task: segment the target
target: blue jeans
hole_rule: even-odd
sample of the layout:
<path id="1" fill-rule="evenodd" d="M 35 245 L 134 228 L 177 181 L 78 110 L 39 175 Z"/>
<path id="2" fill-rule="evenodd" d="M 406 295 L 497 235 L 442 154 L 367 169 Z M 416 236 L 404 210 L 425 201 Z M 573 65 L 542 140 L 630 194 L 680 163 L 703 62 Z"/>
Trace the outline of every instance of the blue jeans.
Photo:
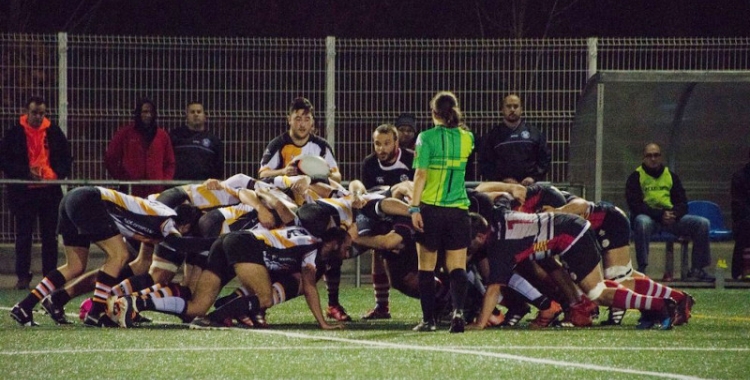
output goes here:
<path id="1" fill-rule="evenodd" d="M 634 239 L 636 254 L 638 268 L 643 269 L 648 265 L 649 245 L 652 234 L 661 231 L 665 231 L 673 234 L 677 236 L 689 236 L 693 243 L 692 258 L 692 269 L 701 269 L 709 265 L 711 261 L 709 238 L 710 223 L 706 218 L 693 215 L 684 215 L 678 222 L 667 226 L 655 221 L 647 215 L 643 214 L 638 214 L 634 220 Z"/>

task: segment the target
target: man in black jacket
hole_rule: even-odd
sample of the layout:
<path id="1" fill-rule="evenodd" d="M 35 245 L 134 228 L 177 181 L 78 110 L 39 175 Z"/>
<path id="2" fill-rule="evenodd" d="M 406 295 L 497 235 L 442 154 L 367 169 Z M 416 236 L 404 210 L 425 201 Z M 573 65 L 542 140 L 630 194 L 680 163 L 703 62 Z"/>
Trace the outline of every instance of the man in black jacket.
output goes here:
<path id="1" fill-rule="evenodd" d="M 502 123 L 493 127 L 486 135 L 482 136 L 482 142 L 479 154 L 479 161 L 480 172 L 484 181 L 499 181 L 511 183 L 517 183 L 528 186 L 544 179 L 551 165 L 551 154 L 544 135 L 535 127 L 526 123 L 522 117 L 523 109 L 519 95 L 512 94 L 503 98 L 502 109 L 503 119 Z"/>
<path id="2" fill-rule="evenodd" d="M 17 289 L 27 289 L 32 277 L 30 270 L 33 227 L 38 218 L 42 244 L 42 270 L 44 275 L 56 268 L 58 255 L 57 240 L 57 222 L 58 208 L 62 195 L 61 185 L 44 184 L 44 180 L 54 180 L 63 179 L 71 175 L 72 159 L 69 143 L 61 128 L 45 117 L 47 108 L 46 100 L 38 97 L 31 97 L 27 103 L 27 113 L 20 116 L 18 123 L 5 131 L 4 138 L 0 144 L 0 162 L 6 178 L 39 181 L 39 183 L 8 185 L 7 203 L 15 219 L 16 233 L 15 245 L 16 257 L 15 271 L 19 281 L 15 284 Z"/>
<path id="3" fill-rule="evenodd" d="M 741 279 L 745 281 L 750 281 L 750 161 L 742 168 L 734 173 L 731 180 L 731 209 L 733 224 L 732 224 L 735 243 L 732 260 L 732 277 L 736 279 Z"/>
<path id="4" fill-rule="evenodd" d="M 203 105 L 199 102 L 193 101 L 187 105 L 185 125 L 171 131 L 170 136 L 175 156 L 176 166 L 174 180 L 205 180 L 211 178 L 224 179 L 224 149 L 222 140 L 206 129 L 206 116 Z"/>

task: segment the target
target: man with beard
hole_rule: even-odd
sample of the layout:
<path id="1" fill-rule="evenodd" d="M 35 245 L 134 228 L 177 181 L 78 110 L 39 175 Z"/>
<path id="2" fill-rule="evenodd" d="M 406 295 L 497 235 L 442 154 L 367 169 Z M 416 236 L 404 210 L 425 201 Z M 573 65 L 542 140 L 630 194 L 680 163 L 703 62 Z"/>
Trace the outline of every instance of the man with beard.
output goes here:
<path id="1" fill-rule="evenodd" d="M 374 152 L 367 156 L 362 162 L 360 179 L 368 190 L 378 186 L 392 186 L 402 182 L 412 180 L 414 173 L 412 166 L 414 151 L 400 148 L 399 132 L 395 125 L 383 124 L 376 128 L 372 135 L 374 147 Z M 384 258 L 380 252 L 374 251 L 372 255 L 372 279 L 376 303 L 375 308 L 364 314 L 363 319 L 391 319 L 389 308 L 389 297 L 390 285 Z"/>
<path id="2" fill-rule="evenodd" d="M 341 175 L 332 149 L 325 139 L 313 134 L 315 129 L 314 114 L 314 108 L 310 101 L 302 96 L 294 99 L 288 110 L 287 122 L 290 127 L 289 131 L 271 140 L 264 152 L 258 173 L 258 179 L 270 178 L 284 175 L 293 176 L 305 173 L 298 173 L 294 162 L 296 157 L 306 155 L 314 155 L 322 157 L 330 168 L 329 178 L 341 183 Z"/>
<path id="3" fill-rule="evenodd" d="M 175 161 L 173 149 L 168 133 L 157 125 L 157 108 L 151 100 L 144 98 L 139 100 L 134 111 L 134 122 L 122 127 L 117 131 L 107 147 L 105 158 L 105 166 L 108 172 L 114 179 L 126 181 L 141 180 L 172 180 L 175 172 Z M 143 198 L 153 193 L 158 193 L 164 190 L 164 186 L 158 185 L 133 186 L 131 194 Z"/>
<path id="4" fill-rule="evenodd" d="M 518 95 L 512 94 L 504 98 L 502 105 L 503 122 L 490 130 L 487 135 L 482 136 L 482 145 L 479 154 L 479 163 L 480 171 L 484 181 L 500 181 L 512 183 L 518 183 L 527 186 L 544 179 L 551 165 L 551 153 L 547 145 L 545 136 L 535 127 L 526 123 L 522 117 L 523 111 L 521 100 Z"/>

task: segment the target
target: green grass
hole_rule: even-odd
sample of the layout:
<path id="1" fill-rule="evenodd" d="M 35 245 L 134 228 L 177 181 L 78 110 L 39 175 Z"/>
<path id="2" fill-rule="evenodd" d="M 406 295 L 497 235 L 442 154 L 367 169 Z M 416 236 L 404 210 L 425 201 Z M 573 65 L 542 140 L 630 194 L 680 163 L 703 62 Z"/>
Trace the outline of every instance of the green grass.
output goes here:
<path id="1" fill-rule="evenodd" d="M 344 330 L 324 331 L 317 328 L 302 297 L 269 310 L 270 330 L 233 329 L 221 331 L 190 331 L 175 318 L 155 313 L 146 314 L 159 322 L 150 326 L 125 330 L 85 328 L 80 324 L 56 327 L 44 314 L 34 314 L 41 327 L 21 328 L 8 315 L 9 308 L 26 294 L 20 291 L 0 291 L 0 374 L 5 379 L 67 378 L 190 379 L 199 378 L 345 378 L 464 379 L 489 378 L 538 379 L 550 378 L 625 379 L 657 377 L 739 379 L 750 377 L 750 294 L 747 290 L 691 290 L 697 301 L 690 323 L 668 331 L 636 331 L 637 312 L 628 312 L 623 326 L 567 329 L 528 330 L 524 320 L 522 328 L 473 331 L 462 334 L 448 334 L 446 326 L 436 333 L 415 333 L 410 330 L 420 317 L 419 302 L 392 291 L 392 320 L 367 322 L 357 320 L 373 303 L 372 288 L 365 286 L 361 288 L 347 287 L 342 288 L 342 303 L 356 320 Z M 67 306 L 69 315 L 77 314 L 78 299 Z"/>

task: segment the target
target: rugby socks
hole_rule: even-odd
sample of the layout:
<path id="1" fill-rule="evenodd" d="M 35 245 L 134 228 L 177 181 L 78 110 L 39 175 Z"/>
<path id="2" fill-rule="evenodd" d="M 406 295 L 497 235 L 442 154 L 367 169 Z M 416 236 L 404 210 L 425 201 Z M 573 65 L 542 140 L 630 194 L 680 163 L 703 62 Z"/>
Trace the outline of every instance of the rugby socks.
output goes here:
<path id="1" fill-rule="evenodd" d="M 626 309 L 651 310 L 659 310 L 663 308 L 664 302 L 664 298 L 642 295 L 612 281 L 604 280 L 608 287 L 615 288 L 615 292 L 611 306 L 615 308 Z M 613 284 L 617 284 L 619 286 L 610 286 Z"/>
<path id="2" fill-rule="evenodd" d="M 55 291 L 56 289 L 61 288 L 65 285 L 66 281 L 62 273 L 56 269 L 52 271 L 44 278 L 40 282 L 19 304 L 21 308 L 28 311 L 32 310 L 35 305 L 45 297 Z"/>
<path id="3" fill-rule="evenodd" d="M 449 273 L 450 279 L 450 290 L 453 310 L 463 311 L 465 301 L 467 292 L 468 282 L 467 274 L 465 269 L 455 269 Z"/>
<path id="4" fill-rule="evenodd" d="M 665 298 L 672 298 L 677 302 L 679 302 L 685 298 L 685 294 L 681 292 L 647 278 L 634 278 L 634 292 L 642 295 Z"/>
<path id="5" fill-rule="evenodd" d="M 175 315 L 180 317 L 184 317 L 187 310 L 187 302 L 185 298 L 172 296 L 174 297 L 153 298 L 141 297 L 136 298 L 136 309 L 140 311 L 147 310 L 151 310 L 158 311 L 163 313 Z"/>
<path id="6" fill-rule="evenodd" d="M 96 277 L 96 283 L 93 297 L 92 298 L 92 307 L 88 315 L 98 319 L 100 314 L 106 310 L 106 303 L 107 299 L 110 295 L 113 286 L 117 285 L 117 279 L 101 270 L 99 270 Z"/>
<path id="7" fill-rule="evenodd" d="M 229 319 L 240 318 L 244 316 L 249 315 L 252 310 L 260 310 L 260 302 L 257 296 L 253 295 L 254 296 L 245 296 L 236 298 L 230 301 L 218 308 L 208 315 L 209 319 L 218 323 L 224 323 L 225 320 Z"/>
<path id="8" fill-rule="evenodd" d="M 328 294 L 328 306 L 335 306 L 340 305 L 339 296 L 339 290 L 341 278 L 341 265 L 336 265 L 331 267 L 326 271 L 325 276 L 326 287 Z"/>
<path id="9" fill-rule="evenodd" d="M 51 293 L 50 297 L 52 302 L 59 307 L 63 307 L 68 302 L 71 300 L 71 296 L 68 293 L 64 288 L 61 288 Z"/>
<path id="10" fill-rule="evenodd" d="M 434 271 L 425 271 L 419 270 L 418 274 L 420 297 L 420 301 L 423 317 L 423 321 L 430 322 L 434 322 L 435 306 L 435 297 L 436 291 Z"/>
<path id="11" fill-rule="evenodd" d="M 376 273 L 372 275 L 372 283 L 374 291 L 374 295 L 376 300 L 376 308 L 389 308 L 389 293 L 390 287 L 389 278 L 386 273 Z"/>
<path id="12" fill-rule="evenodd" d="M 542 293 L 535 287 L 524 277 L 518 274 L 513 273 L 508 282 L 508 287 L 514 290 L 524 297 L 528 300 L 532 301 L 538 299 L 542 297 Z"/>
<path id="13" fill-rule="evenodd" d="M 129 277 L 112 288 L 113 294 L 119 297 L 129 295 L 154 285 L 154 281 L 149 273 Z"/>

